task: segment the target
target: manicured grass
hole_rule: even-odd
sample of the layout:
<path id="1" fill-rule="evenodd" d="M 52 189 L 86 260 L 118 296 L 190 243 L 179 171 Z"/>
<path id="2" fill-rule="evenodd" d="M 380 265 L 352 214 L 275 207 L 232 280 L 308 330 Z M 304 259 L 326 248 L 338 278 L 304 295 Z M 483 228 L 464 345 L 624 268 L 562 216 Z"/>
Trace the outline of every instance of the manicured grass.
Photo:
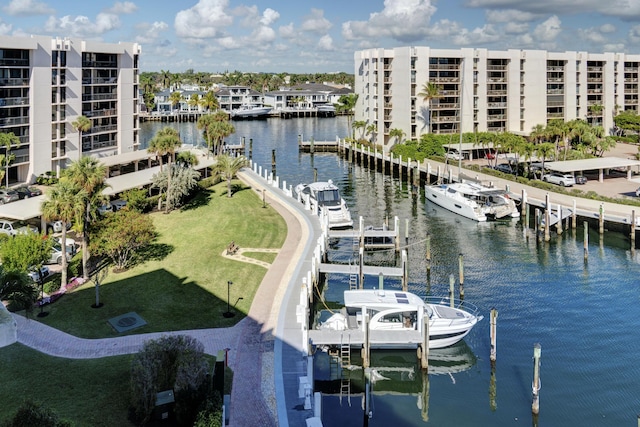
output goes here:
<path id="1" fill-rule="evenodd" d="M 269 263 L 273 263 L 277 255 L 276 253 L 258 252 L 243 252 L 244 256 Z"/>
<path id="2" fill-rule="evenodd" d="M 138 313 L 148 324 L 129 332 L 135 334 L 150 332 L 231 326 L 243 318 L 248 311 L 256 291 L 266 271 L 263 267 L 231 260 L 221 256 L 232 240 L 241 247 L 266 248 L 280 248 L 286 236 L 286 224 L 273 208 L 263 208 L 261 197 L 248 187 L 236 185 L 237 190 L 230 199 L 226 196 L 226 184 L 220 184 L 200 194 L 187 206 L 170 214 L 158 213 L 151 214 L 159 235 L 148 255 L 150 259 L 126 272 L 118 273 L 110 272 L 100 287 L 100 302 L 105 305 L 98 309 L 90 307 L 95 303 L 95 287 L 92 281 L 47 307 L 50 316 L 37 320 L 80 337 L 92 338 L 120 336 L 107 322 L 109 318 L 133 311 Z M 230 303 L 240 314 L 228 320 L 221 315 L 227 308 L 228 281 L 234 282 L 230 288 Z M 276 257 L 271 254 L 254 253 L 259 260 L 268 254 L 270 263 Z"/>
<path id="3" fill-rule="evenodd" d="M 17 343 L 0 349 L 0 377 L 2 381 L 0 392 L 0 420 L 5 420 L 12 416 L 25 399 L 33 399 L 52 409 L 62 418 L 72 421 L 76 427 L 121 426 L 134 426 L 127 420 L 129 401 L 129 375 L 131 356 L 121 356 L 98 359 L 78 360 L 50 357 Z"/>

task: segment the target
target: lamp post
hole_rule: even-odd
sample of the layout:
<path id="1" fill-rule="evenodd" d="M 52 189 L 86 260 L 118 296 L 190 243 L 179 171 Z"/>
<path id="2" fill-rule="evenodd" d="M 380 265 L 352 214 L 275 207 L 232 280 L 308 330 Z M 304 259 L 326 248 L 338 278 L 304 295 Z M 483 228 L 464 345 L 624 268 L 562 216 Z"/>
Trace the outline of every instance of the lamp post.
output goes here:
<path id="1" fill-rule="evenodd" d="M 265 189 L 263 189 L 262 192 L 262 196 L 263 206 L 261 207 L 266 208 L 266 204 Z"/>
<path id="2" fill-rule="evenodd" d="M 41 287 L 40 311 L 37 315 L 37 317 L 46 317 L 49 313 L 48 311 L 44 311 L 44 280 L 42 276 L 42 267 L 38 267 L 38 281 Z"/>
<path id="3" fill-rule="evenodd" d="M 225 318 L 229 318 L 234 317 L 235 313 L 231 312 L 230 309 L 230 286 L 234 283 L 231 281 L 229 281 L 227 282 L 228 286 L 228 290 L 227 307 L 227 311 L 223 313 L 223 315 Z"/>

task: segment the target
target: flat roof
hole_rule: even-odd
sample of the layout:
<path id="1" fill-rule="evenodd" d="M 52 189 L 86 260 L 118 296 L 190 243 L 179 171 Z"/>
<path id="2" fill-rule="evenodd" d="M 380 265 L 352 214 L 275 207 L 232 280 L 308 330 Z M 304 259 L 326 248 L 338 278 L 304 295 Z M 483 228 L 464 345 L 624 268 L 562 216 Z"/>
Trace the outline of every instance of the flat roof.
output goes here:
<path id="1" fill-rule="evenodd" d="M 453 143 L 449 144 L 444 144 L 443 147 L 448 149 L 452 149 L 465 151 L 478 150 L 482 150 L 493 149 L 493 143 L 490 143 L 484 146 L 480 144 L 472 143 Z"/>
<path id="2" fill-rule="evenodd" d="M 9 203 L 0 205 L 0 217 L 18 220 L 26 220 L 41 216 L 41 204 L 46 198 L 45 194 L 38 196 L 24 199 Z"/>
<path id="3" fill-rule="evenodd" d="M 136 161 L 145 160 L 149 158 L 155 158 L 156 155 L 152 153 L 148 153 L 147 149 L 146 149 L 136 151 L 109 156 L 101 157 L 96 157 L 101 163 L 108 167 L 113 166 L 120 165 L 124 165 Z"/>
<path id="4" fill-rule="evenodd" d="M 545 162 L 545 168 L 559 172 L 569 172 L 617 168 L 636 166 L 640 166 L 640 161 L 636 160 L 616 157 L 604 157 L 598 158 L 576 160 L 549 162 Z"/>
<path id="5" fill-rule="evenodd" d="M 110 196 L 134 188 L 138 188 L 151 183 L 152 178 L 155 173 L 159 172 L 161 167 L 157 166 L 146 169 L 109 178 L 105 181 L 109 186 L 102 193 Z M 41 204 L 46 198 L 45 194 L 38 196 L 9 203 L 0 205 L 0 217 L 18 220 L 27 220 L 41 216 Z M 214 156 L 207 157 L 202 150 L 192 149 L 191 151 L 198 157 L 199 164 L 193 168 L 199 170 L 212 166 L 215 162 Z"/>

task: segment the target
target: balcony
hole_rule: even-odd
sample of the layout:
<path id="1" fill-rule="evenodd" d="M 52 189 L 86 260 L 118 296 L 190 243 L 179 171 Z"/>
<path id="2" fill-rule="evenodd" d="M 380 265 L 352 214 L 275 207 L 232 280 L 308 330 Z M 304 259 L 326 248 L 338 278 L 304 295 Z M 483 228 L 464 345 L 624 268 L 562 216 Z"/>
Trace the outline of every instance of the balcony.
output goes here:
<path id="1" fill-rule="evenodd" d="M 27 97 L 18 97 L 14 98 L 8 98 L 0 99 L 0 107 L 7 106 L 29 105 L 29 98 Z"/>
<path id="2" fill-rule="evenodd" d="M 546 70 L 549 72 L 549 71 L 562 72 L 564 71 L 564 66 L 547 66 Z"/>
<path id="3" fill-rule="evenodd" d="M 486 94 L 489 96 L 506 96 L 507 94 L 507 90 L 487 90 Z"/>
<path id="4" fill-rule="evenodd" d="M 489 65 L 487 66 L 487 70 L 494 71 L 505 71 L 507 70 L 507 66 L 506 64 L 504 65 Z"/>
<path id="5" fill-rule="evenodd" d="M 548 107 L 562 107 L 564 106 L 564 102 L 562 101 L 548 101 L 547 104 Z"/>
<path id="6" fill-rule="evenodd" d="M 506 120 L 506 114 L 497 114 L 493 115 L 489 115 L 487 116 L 487 120 L 497 121 L 500 120 Z"/>
<path id="7" fill-rule="evenodd" d="M 459 65 L 457 64 L 430 64 L 429 67 L 430 70 L 457 70 L 459 69 Z"/>
<path id="8" fill-rule="evenodd" d="M 556 112 L 550 113 L 552 112 L 547 112 L 547 118 L 564 118 L 564 113 L 560 112 Z"/>
<path id="9" fill-rule="evenodd" d="M 587 69 L 588 72 L 601 72 L 603 71 L 603 67 L 599 66 L 588 66 Z"/>
<path id="10" fill-rule="evenodd" d="M 0 86 L 17 86 L 22 87 L 29 86 L 29 79 L 15 78 L 0 78 Z"/>
<path id="11" fill-rule="evenodd" d="M 487 104 L 489 108 L 505 108 L 507 107 L 507 103 L 505 102 L 492 102 L 494 103 L 489 103 Z"/>
<path id="12" fill-rule="evenodd" d="M 85 85 L 108 84 L 117 84 L 117 79 L 116 77 L 113 77 L 109 78 L 83 78 L 82 83 Z"/>
<path id="13" fill-rule="evenodd" d="M 28 116 L 26 117 L 18 117 L 0 118 L 0 126 L 7 126 L 24 125 L 29 123 L 29 118 Z"/>
<path id="14" fill-rule="evenodd" d="M 89 131 L 84 133 L 86 135 L 112 131 L 116 131 L 118 127 L 114 124 L 111 125 L 99 126 L 92 127 Z"/>
<path id="15" fill-rule="evenodd" d="M 85 101 L 94 101 L 113 100 L 117 100 L 117 94 L 103 93 L 100 93 L 96 94 L 85 94 L 82 96 L 82 100 Z"/>
<path id="16" fill-rule="evenodd" d="M 117 110 L 115 109 L 103 109 L 105 110 L 86 111 L 82 114 L 89 118 L 92 117 L 98 117 L 113 116 L 117 115 Z"/>
<path id="17" fill-rule="evenodd" d="M 459 117 L 457 116 L 433 116 L 432 119 L 434 123 L 457 122 L 456 123 L 460 121 Z"/>
<path id="18" fill-rule="evenodd" d="M 459 107 L 459 103 L 432 103 L 431 107 L 433 110 L 440 109 L 458 109 Z"/>
<path id="19" fill-rule="evenodd" d="M 557 95 L 563 95 L 564 93 L 564 89 L 547 89 L 546 93 L 548 94 Z"/>

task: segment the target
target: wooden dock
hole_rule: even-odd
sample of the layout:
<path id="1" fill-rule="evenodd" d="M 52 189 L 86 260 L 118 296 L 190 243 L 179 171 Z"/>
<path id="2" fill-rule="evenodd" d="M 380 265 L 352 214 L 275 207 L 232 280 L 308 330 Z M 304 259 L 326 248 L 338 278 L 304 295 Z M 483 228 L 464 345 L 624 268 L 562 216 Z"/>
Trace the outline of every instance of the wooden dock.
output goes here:
<path id="1" fill-rule="evenodd" d="M 403 277 L 404 273 L 403 269 L 398 267 L 372 266 L 363 265 L 362 268 L 362 275 L 371 275 L 378 276 L 381 274 L 385 277 Z M 321 263 L 319 266 L 319 272 L 326 274 L 330 273 L 339 274 L 359 274 L 359 265 L 336 264 L 330 263 Z"/>
<path id="2" fill-rule="evenodd" d="M 312 153 L 317 152 L 337 152 L 339 148 L 339 141 L 314 141 L 313 139 L 308 141 L 298 141 L 299 151 Z"/>
<path id="3" fill-rule="evenodd" d="M 365 249 L 383 249 L 398 248 L 399 239 L 399 230 L 390 230 L 382 228 L 368 228 L 370 229 L 359 230 L 355 229 L 349 230 L 329 230 L 328 235 L 328 239 L 335 239 L 348 238 L 362 240 Z"/>

